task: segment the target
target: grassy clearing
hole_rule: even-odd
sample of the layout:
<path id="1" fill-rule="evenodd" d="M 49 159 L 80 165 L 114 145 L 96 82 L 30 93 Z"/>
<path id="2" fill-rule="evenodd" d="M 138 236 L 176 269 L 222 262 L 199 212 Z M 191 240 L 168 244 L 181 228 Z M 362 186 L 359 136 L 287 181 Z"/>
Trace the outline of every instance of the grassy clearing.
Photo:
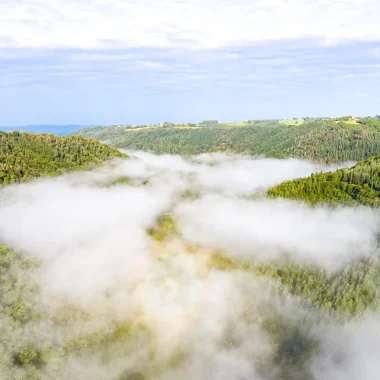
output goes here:
<path id="1" fill-rule="evenodd" d="M 171 237 L 176 235 L 176 227 L 173 219 L 171 215 L 167 213 L 167 214 L 162 215 L 157 222 L 156 226 L 152 228 L 148 231 L 148 234 L 155 240 L 159 242 L 162 242 L 167 239 Z"/>
<path id="2" fill-rule="evenodd" d="M 248 126 L 249 124 L 243 121 L 238 121 L 236 122 L 219 122 L 219 125 L 224 126 L 240 127 L 244 126 Z"/>
<path id="3" fill-rule="evenodd" d="M 195 126 L 181 125 L 179 126 L 174 126 L 175 129 L 199 129 L 203 127 L 201 126 Z"/>
<path id="4" fill-rule="evenodd" d="M 125 128 L 125 131 L 136 131 L 147 130 L 155 128 L 159 128 L 156 126 L 141 126 L 141 127 Z"/>
<path id="5" fill-rule="evenodd" d="M 216 269 L 222 271 L 238 271 L 251 272 L 257 274 L 259 273 L 254 266 L 254 265 L 248 262 L 242 260 L 234 259 L 228 257 L 218 252 L 212 255 L 209 264 L 211 268 Z"/>
<path id="6" fill-rule="evenodd" d="M 117 179 L 106 185 L 106 187 L 111 187 L 119 185 L 126 185 L 138 187 L 141 186 L 145 186 L 149 184 L 149 180 L 147 179 L 143 180 L 142 178 L 141 180 L 132 178 L 125 176 L 124 177 L 120 177 Z"/>
<path id="7" fill-rule="evenodd" d="M 352 120 L 343 121 L 343 123 L 345 124 L 352 125 L 360 125 L 360 123 L 358 123 L 356 119 L 350 119 Z M 336 120 L 335 123 L 337 123 L 342 122 L 342 121 L 338 120 Z"/>
<path id="8" fill-rule="evenodd" d="M 300 125 L 304 124 L 304 120 L 300 119 L 296 120 L 291 119 L 285 120 L 285 119 L 283 120 L 279 120 L 279 124 L 288 125 L 288 126 L 293 125 Z"/>

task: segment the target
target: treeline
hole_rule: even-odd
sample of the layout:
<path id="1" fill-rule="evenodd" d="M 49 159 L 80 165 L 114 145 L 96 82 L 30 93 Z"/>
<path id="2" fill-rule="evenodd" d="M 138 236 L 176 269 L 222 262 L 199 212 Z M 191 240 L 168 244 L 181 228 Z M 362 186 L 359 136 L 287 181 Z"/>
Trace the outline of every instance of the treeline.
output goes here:
<path id="1" fill-rule="evenodd" d="M 221 270 L 239 270 L 251 272 L 257 275 L 273 278 L 283 285 L 283 289 L 303 300 L 304 306 L 322 310 L 329 313 L 334 317 L 350 318 L 354 316 L 363 314 L 368 309 L 376 310 L 380 305 L 379 290 L 380 284 L 380 264 L 378 255 L 368 258 L 354 261 L 339 271 L 329 271 L 318 268 L 306 266 L 300 266 L 290 262 L 281 268 L 271 264 L 263 265 L 255 265 L 235 259 L 231 259 L 220 254 L 215 254 L 211 261 L 212 267 Z"/>
<path id="2" fill-rule="evenodd" d="M 358 118 L 358 123 L 359 123 L 366 126 L 377 129 L 380 128 L 380 115 L 378 115 L 374 117 L 367 117 L 359 119 Z"/>
<path id="3" fill-rule="evenodd" d="M 103 144 L 96 140 L 79 137 L 58 137 L 52 134 L 44 135 L 16 132 L 0 132 L 0 185 L 24 182 L 36 177 L 45 176 L 54 176 L 70 170 L 74 170 L 88 167 L 116 157 L 126 157 L 121 153 L 116 149 Z"/>
<path id="4" fill-rule="evenodd" d="M 269 272 L 273 277 L 277 279 L 293 294 L 303 298 L 311 305 L 341 315 L 351 316 L 356 315 L 361 315 L 367 308 L 376 309 L 379 307 L 378 289 L 380 277 L 380 268 L 378 264 L 378 260 L 374 258 L 370 258 L 366 260 L 358 260 L 346 267 L 343 271 L 336 273 L 308 267 L 300 267 L 292 265 L 288 265 L 280 269 L 275 269 L 270 266 L 264 266 L 258 269 L 261 273 L 265 274 Z"/>
<path id="5" fill-rule="evenodd" d="M 308 121 L 300 125 L 289 125 L 281 124 L 275 120 L 263 122 L 252 122 L 242 126 L 223 126 L 219 123 L 212 128 L 200 124 L 198 128 L 171 128 L 151 127 L 135 129 L 120 127 L 101 127 L 83 129 L 75 133 L 87 137 L 92 137 L 118 148 L 123 148 L 150 151 L 159 154 L 176 154 L 191 155 L 219 151 L 229 151 L 277 158 L 294 157 L 322 162 L 340 162 L 350 160 L 357 161 L 362 160 L 380 153 L 380 121 L 375 118 L 366 118 L 360 123 L 353 124 L 331 120 L 316 120 Z"/>
<path id="6" fill-rule="evenodd" d="M 313 174 L 309 177 L 285 182 L 269 190 L 268 195 L 274 197 L 279 197 L 302 200 L 312 205 L 319 203 L 335 205 L 346 205 L 353 206 L 362 205 L 374 207 L 379 207 L 380 203 L 380 156 L 376 156 L 360 162 L 352 168 L 339 170 L 335 172 Z"/>

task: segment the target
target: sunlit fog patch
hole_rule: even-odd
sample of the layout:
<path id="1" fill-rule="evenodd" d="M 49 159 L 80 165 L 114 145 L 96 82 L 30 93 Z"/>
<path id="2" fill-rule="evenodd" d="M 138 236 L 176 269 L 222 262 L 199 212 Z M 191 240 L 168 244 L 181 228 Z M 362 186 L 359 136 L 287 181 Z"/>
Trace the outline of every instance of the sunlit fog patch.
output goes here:
<path id="1" fill-rule="evenodd" d="M 199 200 L 185 203 L 177 207 L 178 227 L 187 241 L 194 243 L 228 251 L 228 254 L 236 257 L 241 256 L 256 259 L 262 261 L 278 258 L 284 253 L 288 253 L 292 259 L 305 263 L 316 264 L 327 269 L 336 269 L 357 257 L 373 255 L 376 250 L 376 229 L 379 215 L 366 209 L 341 209 L 333 210 L 321 207 L 312 209 L 306 206 L 293 201 L 277 200 L 266 200 L 254 201 L 226 198 L 220 196 L 208 195 Z"/>
<path id="2" fill-rule="evenodd" d="M 182 175 L 183 180 L 189 181 L 189 186 L 199 191 L 215 191 L 230 195 L 248 195 L 259 190 L 265 190 L 284 181 L 306 176 L 318 172 L 332 171 L 342 167 L 350 167 L 353 163 L 347 163 L 340 165 L 323 165 L 295 159 L 286 159 L 282 160 L 259 158 L 253 160 L 250 156 L 224 153 L 204 154 L 195 157 L 187 158 L 170 155 L 155 155 L 144 152 L 127 151 L 132 157 L 136 157 L 140 160 L 130 161 L 130 166 L 127 170 L 131 173 L 143 164 L 146 170 L 144 173 L 150 175 L 154 173 L 165 176 L 168 172 L 174 175 Z"/>
<path id="3" fill-rule="evenodd" d="M 2 300 L 10 312 L 0 317 L 0 330 L 5 344 L 0 347 L 5 353 L 0 360 L 6 379 L 36 378 L 120 380 L 177 379 L 246 379 L 273 380 L 304 375 L 335 380 L 344 374 L 334 363 L 335 357 L 340 355 L 345 366 L 359 348 L 373 349 L 374 345 L 356 338 L 361 326 L 348 321 L 348 328 L 342 332 L 334 316 L 321 309 L 311 295 L 306 300 L 279 278 L 284 255 L 296 266 L 309 265 L 317 270 L 302 282 L 312 285 L 326 271 L 336 274 L 351 261 L 372 255 L 376 249 L 377 212 L 367 209 L 309 207 L 302 203 L 262 198 L 249 201 L 246 196 L 263 191 L 284 181 L 335 168 L 298 160 L 253 159 L 243 155 L 215 154 L 187 158 L 134 152 L 129 159 L 116 161 L 94 171 L 72 173 L 52 179 L 41 179 L 25 184 L 6 187 L 2 191 L 2 205 L 0 209 L 0 242 L 25 253 L 10 265 L 4 260 L 6 271 L 1 273 Z M 332 334 L 320 334 L 314 324 L 322 318 Z M 363 363 L 364 379 L 370 379 L 371 359 Z M 329 345 L 329 339 L 335 337 L 348 345 Z M 369 285 L 363 296 L 370 298 L 373 294 Z M 352 371 L 360 374 L 360 362 Z M 378 318 L 372 324 L 379 328 Z"/>
<path id="4" fill-rule="evenodd" d="M 76 186 L 60 180 L 43 180 L 10 189 L 12 194 L 0 212 L 2 219 L 7 221 L 1 227 L 0 235 L 2 241 L 17 249 L 23 249 L 48 263 L 49 269 L 46 274 L 46 282 L 49 289 L 67 290 L 72 294 L 85 296 L 94 295 L 110 286 L 121 277 L 134 275 L 149 253 L 149 241 L 146 230 L 155 223 L 157 217 L 172 205 L 171 192 L 147 188 L 93 188 L 87 185 Z"/>
<path id="5" fill-rule="evenodd" d="M 363 319 L 349 324 L 327 326 L 324 330 L 319 330 L 319 334 L 323 337 L 317 353 L 310 364 L 312 374 L 316 380 L 329 379 L 346 380 L 362 379 L 369 380 L 376 379 L 380 370 L 380 364 L 378 359 L 380 354 L 380 319 L 378 315 L 370 315 Z"/>

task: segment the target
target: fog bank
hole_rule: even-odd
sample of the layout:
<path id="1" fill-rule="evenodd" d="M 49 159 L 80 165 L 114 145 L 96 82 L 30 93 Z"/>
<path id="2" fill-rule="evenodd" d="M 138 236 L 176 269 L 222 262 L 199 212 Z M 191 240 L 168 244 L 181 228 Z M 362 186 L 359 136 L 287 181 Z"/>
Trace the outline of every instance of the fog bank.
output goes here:
<path id="1" fill-rule="evenodd" d="M 69 379 L 124 380 L 141 373 L 140 379 L 243 379 L 273 380 L 281 378 L 284 364 L 277 358 L 282 342 L 269 326 L 281 319 L 284 332 L 290 326 L 303 324 L 310 312 L 300 299 L 283 290 L 274 279 L 238 270 L 219 270 L 211 265 L 215 251 L 230 258 L 258 263 L 273 263 L 281 267 L 284 257 L 294 263 L 330 270 L 338 270 L 356 258 L 373 255 L 376 250 L 376 235 L 379 218 L 377 211 L 359 208 L 328 209 L 280 199 L 247 199 L 251 194 L 264 191 L 284 181 L 335 168 L 293 159 L 279 160 L 224 154 L 203 155 L 186 159 L 178 156 L 157 156 L 141 152 L 132 152 L 129 160 L 117 160 L 95 171 L 71 173 L 57 178 L 46 178 L 20 185 L 8 186 L 2 190 L 3 205 L 0 209 L 0 242 L 24 251 L 40 264 L 30 275 L 23 269 L 12 269 L 19 277 L 16 289 L 24 289 L 21 281 L 32 281 L 39 291 L 29 294 L 27 302 L 36 304 L 42 317 L 33 319 L 24 326 L 13 325 L 7 316 L 0 314 L 0 330 L 8 343 L 2 364 L 7 378 L 14 378 L 19 370 L 21 379 L 29 377 L 12 360 L 10 356 L 32 342 L 40 347 L 59 347 L 40 371 L 48 378 Z M 308 339 L 320 339 L 319 348 L 307 363 L 308 370 L 317 379 L 359 378 L 366 380 L 379 370 L 373 355 L 378 338 L 379 319 L 377 315 L 370 319 L 341 326 L 334 319 L 327 317 L 328 334 L 317 334 L 315 328 L 302 331 Z M 166 238 L 155 238 L 156 223 L 165 213 L 171 216 L 174 226 Z M 2 304 L 12 304 L 19 291 L 3 295 Z M 324 313 L 316 309 L 312 321 L 321 319 Z M 75 347 L 74 355 L 63 356 L 68 347 Z M 77 343 L 85 339 L 89 341 L 79 349 Z M 338 367 L 334 359 L 337 355 L 342 359 Z M 348 364 L 353 377 L 344 370 Z M 369 333 L 371 338 L 360 338 Z"/>

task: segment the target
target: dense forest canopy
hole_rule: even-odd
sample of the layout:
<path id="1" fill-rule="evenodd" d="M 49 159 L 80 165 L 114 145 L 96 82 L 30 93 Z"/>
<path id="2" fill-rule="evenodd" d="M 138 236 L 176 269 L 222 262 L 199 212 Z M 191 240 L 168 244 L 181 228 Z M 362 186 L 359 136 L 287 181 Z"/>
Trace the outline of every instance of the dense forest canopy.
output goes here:
<path id="1" fill-rule="evenodd" d="M 380 118 L 372 118 L 354 119 L 344 118 L 335 120 L 329 119 L 310 119 L 283 121 L 274 120 L 264 121 L 251 121 L 243 123 L 218 123 L 214 121 L 205 121 L 198 125 L 138 126 L 133 128 L 129 126 L 117 126 L 88 128 L 77 131 L 73 134 L 97 139 L 110 145 L 119 148 L 149 151 L 159 154 L 173 154 L 192 155 L 220 151 L 229 151 L 237 153 L 248 153 L 252 155 L 261 155 L 278 158 L 293 157 L 323 162 L 359 161 L 380 153 Z"/>
<path id="2" fill-rule="evenodd" d="M 34 178 L 47 175 L 52 176 L 58 175 L 71 170 L 88 168 L 92 165 L 99 164 L 107 160 L 117 157 L 126 157 L 116 149 L 103 144 L 93 139 L 87 139 L 80 137 L 58 137 L 54 135 L 42 135 L 26 133 L 22 133 L 15 131 L 10 133 L 0 132 L 0 184 L 9 184 L 15 182 L 24 182 Z"/>
<path id="3" fill-rule="evenodd" d="M 380 207 L 380 156 L 376 156 L 360 162 L 356 164 L 353 168 L 339 170 L 334 172 L 314 174 L 307 178 L 297 179 L 283 183 L 269 190 L 269 196 L 278 197 L 303 200 L 311 204 L 323 203 L 335 205 L 344 205 L 353 206 L 362 205 L 376 207 Z"/>

